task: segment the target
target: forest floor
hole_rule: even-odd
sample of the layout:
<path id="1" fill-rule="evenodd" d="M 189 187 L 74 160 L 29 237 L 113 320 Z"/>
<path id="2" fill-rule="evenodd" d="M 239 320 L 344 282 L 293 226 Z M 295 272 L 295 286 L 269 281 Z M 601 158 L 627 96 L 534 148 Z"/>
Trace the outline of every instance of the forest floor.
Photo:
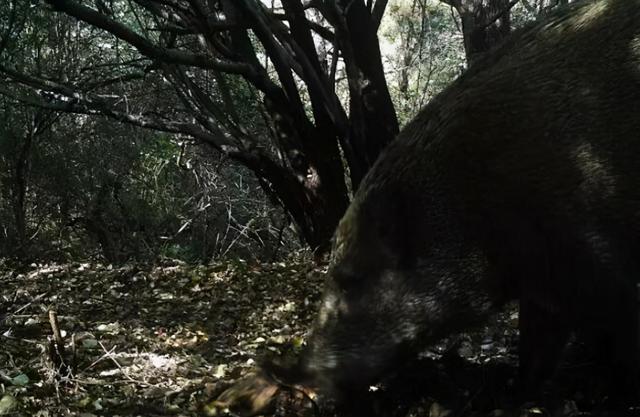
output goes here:
<path id="1" fill-rule="evenodd" d="M 115 268 L 98 264 L 34 265 L 28 270 L 20 273 L 6 269 L 0 272 L 0 414 L 5 411 L 17 416 L 76 416 L 89 417 L 95 415 L 198 415 L 200 405 L 210 392 L 215 392 L 220 381 L 232 381 L 255 367 L 255 360 L 264 350 L 276 350 L 286 342 L 301 340 L 310 325 L 323 278 L 303 263 L 248 265 L 242 262 L 229 262 L 205 267 L 193 267 L 176 264 L 146 268 L 135 266 Z M 56 312 L 66 347 L 65 358 L 76 370 L 70 379 L 55 370 L 49 349 L 52 330 L 49 318 L 49 311 Z"/>
<path id="2" fill-rule="evenodd" d="M 34 265 L 23 271 L 16 271 L 0 263 L 0 415 L 21 416 L 198 416 L 208 410 L 212 416 L 212 400 L 224 390 L 255 369 L 259 358 L 297 348 L 302 345 L 313 320 L 322 289 L 323 271 L 306 260 L 250 265 L 237 261 L 195 267 L 173 262 L 151 267 L 133 265 L 117 268 L 94 263 Z M 595 415 L 616 415 L 609 413 L 580 413 L 579 406 L 586 399 L 578 391 L 561 397 L 552 410 L 533 403 L 515 406 L 509 399 L 514 391 L 517 332 L 517 313 L 512 306 L 477 332 L 458 336 L 424 352 L 419 362 L 398 370 L 399 378 L 392 378 L 371 390 L 371 403 L 365 406 L 383 416 L 422 417 L 552 415 L 556 416 Z M 301 405 L 286 399 L 268 415 L 289 416 L 328 416 L 312 404 Z M 64 352 L 52 335 L 54 326 L 59 328 Z M 50 322 L 55 314 L 58 326 Z"/>

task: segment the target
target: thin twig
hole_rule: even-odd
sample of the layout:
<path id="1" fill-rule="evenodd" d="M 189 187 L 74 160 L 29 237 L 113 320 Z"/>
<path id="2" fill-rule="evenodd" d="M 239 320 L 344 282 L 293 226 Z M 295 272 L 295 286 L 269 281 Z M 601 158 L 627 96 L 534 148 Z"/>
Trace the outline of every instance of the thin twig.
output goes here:
<path id="1" fill-rule="evenodd" d="M 12 313 L 6 315 L 2 317 L 0 317 L 0 324 L 1 324 L 11 318 L 18 316 L 16 315 L 30 306 L 35 302 L 39 300 L 44 297 L 47 293 L 47 292 L 40 294 L 35 297 L 29 302 L 16 310 Z"/>
<path id="2" fill-rule="evenodd" d="M 123 368 L 112 354 L 113 350 L 115 350 L 115 346 L 111 351 L 107 351 L 106 347 L 104 346 L 102 342 L 98 342 L 101 347 L 105 353 L 107 358 L 111 359 L 111 360 L 121 372 L 124 377 L 128 380 L 139 385 L 148 386 L 146 387 L 155 386 L 152 384 L 150 384 L 144 381 L 140 381 L 133 378 L 128 375 Z"/>

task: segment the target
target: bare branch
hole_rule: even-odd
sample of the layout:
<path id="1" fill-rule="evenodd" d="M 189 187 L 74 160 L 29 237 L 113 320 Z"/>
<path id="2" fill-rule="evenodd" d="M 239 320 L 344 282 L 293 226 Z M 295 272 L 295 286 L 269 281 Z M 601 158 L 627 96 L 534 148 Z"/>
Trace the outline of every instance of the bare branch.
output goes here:
<path id="1" fill-rule="evenodd" d="M 289 44 L 295 56 L 302 67 L 303 72 L 302 76 L 306 83 L 309 91 L 315 118 L 320 124 L 329 125 L 325 122 L 330 119 L 334 126 L 346 126 L 346 115 L 339 102 L 332 90 L 326 73 L 322 69 L 308 22 L 305 16 L 303 7 L 299 0 L 283 0 L 283 5 L 290 24 L 290 32 L 281 29 L 276 34 Z"/>
<path id="2" fill-rule="evenodd" d="M 5 67 L 0 66 L 0 72 L 4 72 L 20 83 L 36 91 L 40 90 L 46 92 L 29 97 L 25 96 L 18 96 L 16 92 L 0 86 L 0 94 L 10 97 L 33 106 L 61 112 L 99 115 L 103 115 L 119 121 L 145 128 L 174 133 L 186 134 L 215 146 L 219 148 L 224 145 L 232 146 L 232 143 L 221 134 L 215 135 L 191 123 L 177 122 L 141 114 L 131 114 L 127 112 L 117 110 L 113 108 L 113 100 L 108 100 L 103 96 L 77 91 L 72 88 L 56 82 L 18 73 Z"/>
<path id="3" fill-rule="evenodd" d="M 186 52 L 178 49 L 167 49 L 156 46 L 150 41 L 124 25 L 109 17 L 95 10 L 69 0 L 45 0 L 53 6 L 55 10 L 61 11 L 91 25 L 105 30 L 135 47 L 142 54 L 150 58 L 173 64 L 179 64 L 208 69 L 214 69 L 229 73 L 244 74 L 251 72 L 251 67 L 243 63 L 224 61 L 205 55 Z"/>
<path id="4" fill-rule="evenodd" d="M 247 133 L 241 129 L 237 129 L 234 124 L 230 122 L 229 118 L 218 106 L 205 91 L 200 88 L 186 72 L 183 68 L 176 66 L 166 66 L 164 71 L 175 79 L 173 83 L 176 89 L 178 96 L 189 111 L 199 122 L 204 127 L 218 136 L 224 137 L 225 136 L 216 124 L 216 122 L 225 126 L 230 130 L 232 135 L 242 143 L 241 140 Z"/>
<path id="5" fill-rule="evenodd" d="M 77 101 L 71 100 L 67 101 L 50 97 L 46 99 L 16 95 L 14 91 L 0 85 L 0 94 L 14 99 L 28 105 L 43 109 L 59 112 L 92 115 L 100 115 L 108 117 L 117 121 L 144 128 L 163 132 L 188 135 L 221 151 L 229 150 L 238 151 L 235 146 L 222 136 L 216 136 L 194 124 L 169 120 L 142 114 L 132 114 L 115 110 L 90 100 Z"/>
<path id="6" fill-rule="evenodd" d="M 305 19 L 307 25 L 315 32 L 321 37 L 328 41 L 332 41 L 335 37 L 334 32 L 330 29 L 316 22 Z M 286 14 L 279 13 L 275 13 L 265 10 L 266 14 L 272 18 L 276 20 L 288 21 Z"/>
<path id="7" fill-rule="evenodd" d="M 461 0 L 439 0 L 442 2 L 454 8 L 459 11 L 461 11 L 460 10 L 462 6 Z"/>
<path id="8" fill-rule="evenodd" d="M 109 86 L 109 85 L 126 83 L 132 81 L 140 80 L 144 78 L 146 74 L 142 73 L 132 73 L 109 79 L 97 81 L 92 83 L 86 83 L 82 86 L 87 90 L 85 91 L 90 91 L 99 88 L 103 88 Z"/>
<path id="9" fill-rule="evenodd" d="M 291 72 L 292 66 L 297 65 L 289 53 L 276 42 L 273 32 L 266 23 L 263 18 L 260 11 L 256 9 L 255 3 L 250 3 L 246 0 L 237 0 L 239 5 L 245 13 L 252 23 L 253 29 L 260 40 L 274 65 L 287 96 L 296 109 L 303 109 L 304 107 L 297 87 Z M 298 114 L 298 117 L 306 117 L 302 114 Z"/>
<path id="10" fill-rule="evenodd" d="M 513 8 L 519 1 L 520 0 L 512 0 L 511 2 L 502 9 L 494 16 L 492 16 L 492 18 L 488 20 L 488 22 L 484 24 L 484 28 L 487 28 L 494 24 L 495 22 L 501 18 Z"/>
<path id="11" fill-rule="evenodd" d="M 372 18 L 372 22 L 374 26 L 376 31 L 379 27 L 385 11 L 388 1 L 389 0 L 376 0 L 375 4 L 371 13 Z"/>

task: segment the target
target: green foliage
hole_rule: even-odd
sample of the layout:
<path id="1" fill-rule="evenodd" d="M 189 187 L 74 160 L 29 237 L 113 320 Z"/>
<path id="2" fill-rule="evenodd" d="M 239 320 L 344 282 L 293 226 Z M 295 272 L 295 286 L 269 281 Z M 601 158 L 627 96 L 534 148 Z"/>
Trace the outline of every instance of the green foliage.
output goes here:
<path id="1" fill-rule="evenodd" d="M 28 166 L 25 207 L 27 241 L 19 242 L 18 232 L 15 228 L 15 194 L 13 190 L 16 156 L 26 134 L 25 123 L 17 123 L 14 119 L 20 117 L 32 117 L 35 110 L 27 107 L 9 106 L 14 112 L 6 112 L 2 116 L 14 118 L 0 131 L 8 139 L 0 142 L 0 183 L 4 197 L 0 202 L 0 222 L 5 225 L 2 252 L 35 258 L 78 259 L 102 255 L 112 262 L 121 262 L 130 259 L 150 259 L 159 256 L 194 261 L 206 261 L 219 256 L 270 257 L 278 245 L 279 227 L 285 226 L 278 211 L 267 203 L 253 177 L 221 159 L 212 161 L 209 155 L 203 156 L 201 148 L 178 145 L 171 136 L 111 123 L 105 119 L 94 119 L 83 116 L 65 115 L 33 142 L 26 159 Z M 20 253 L 13 251 L 17 241 Z"/>
<path id="2" fill-rule="evenodd" d="M 465 58 L 461 35 L 449 7 L 436 0 L 401 0 L 391 3 L 382 28 L 382 51 L 387 54 L 388 80 L 399 119 L 403 124 L 408 120 L 433 97 L 451 83 L 464 70 Z"/>
<path id="3" fill-rule="evenodd" d="M 113 120 L 85 115 L 61 114 L 23 105 L 20 101 L 34 102 L 53 98 L 0 77 L 0 225 L 0 255 L 12 255 L 25 259 L 80 259 L 99 256 L 113 262 L 162 256 L 206 261 L 221 255 L 269 257 L 275 253 L 283 222 L 280 210 L 269 205 L 256 181 L 245 171 L 219 157 L 211 158 L 210 150 L 188 145 L 182 137 L 130 127 Z M 41 5 L 12 1 L 0 3 L 0 65 L 70 85 L 81 85 L 108 100 L 112 97 L 125 97 L 124 107 L 132 113 L 155 114 L 163 111 L 166 118 L 193 117 L 180 102 L 173 87 L 155 72 L 147 72 L 148 64 L 131 46 L 100 30 L 80 23 L 68 16 L 51 12 Z M 200 83 L 203 92 L 221 108 L 229 108 L 217 121 L 223 125 L 233 119 L 241 122 L 246 134 L 256 138 L 259 145 L 265 144 L 268 130 L 262 117 L 254 105 L 255 94 L 240 77 L 197 70 L 192 81 Z M 110 4 L 125 23 L 140 30 L 149 26 L 142 15 L 137 16 L 127 2 L 115 1 Z M 235 197 L 234 193 L 250 197 L 247 201 Z"/>

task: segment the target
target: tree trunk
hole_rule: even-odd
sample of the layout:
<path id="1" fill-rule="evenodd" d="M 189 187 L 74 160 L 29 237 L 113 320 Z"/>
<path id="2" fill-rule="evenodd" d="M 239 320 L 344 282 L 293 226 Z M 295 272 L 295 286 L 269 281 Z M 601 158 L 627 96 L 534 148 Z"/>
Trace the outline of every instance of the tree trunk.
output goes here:
<path id="1" fill-rule="evenodd" d="M 363 1 L 341 0 L 342 7 L 347 11 L 343 21 L 336 24 L 336 30 L 342 40 L 341 46 L 344 53 L 350 93 L 350 124 L 347 136 L 342 143 L 349 166 L 351 183 L 354 191 L 386 145 L 394 139 L 399 130 L 398 120 L 385 77 L 377 33 L 378 23 Z"/>
<path id="2" fill-rule="evenodd" d="M 486 52 L 510 35 L 511 30 L 510 9 L 518 2 L 510 0 L 459 0 L 441 0 L 456 9 L 460 17 L 462 28 L 465 52 L 468 64 L 471 65 L 477 60 Z"/>
<path id="3" fill-rule="evenodd" d="M 16 250 L 20 251 L 24 249 L 27 240 L 26 219 L 26 197 L 28 182 L 29 159 L 31 154 L 31 150 L 33 142 L 34 133 L 31 129 L 25 136 L 24 141 L 20 147 L 15 163 L 13 183 L 13 207 L 15 224 L 16 238 Z"/>
<path id="4" fill-rule="evenodd" d="M 281 166 L 273 161 L 269 156 L 257 149 L 249 153 L 244 152 L 231 155 L 235 159 L 253 171 L 256 175 L 262 187 L 274 203 L 282 205 L 292 218 L 305 242 L 316 252 L 321 253 L 329 249 L 330 241 L 336 226 L 347 207 L 348 201 L 344 179 L 329 175 L 321 178 L 311 164 L 310 173 L 304 179 L 292 174 L 290 170 Z M 336 182 L 330 183 L 331 178 Z"/>
<path id="5" fill-rule="evenodd" d="M 308 84 L 314 121 L 309 120 L 301 103 L 296 103 L 297 95 L 292 88 L 283 95 L 281 91 L 270 90 L 265 93 L 264 104 L 274 129 L 274 141 L 287 162 L 285 166 L 273 162 L 266 154 L 251 150 L 251 155 L 235 155 L 235 159 L 252 169 L 265 190 L 288 211 L 308 245 L 319 253 L 329 249 L 331 237 L 349 202 L 345 171 L 342 161 L 339 145 L 343 148 L 349 171 L 352 188 L 356 188 L 383 148 L 394 138 L 398 131 L 398 122 L 385 79 L 377 35 L 377 24 L 363 1 L 347 2 L 351 6 L 342 8 L 336 5 L 330 17 L 336 27 L 337 41 L 344 54 L 350 89 L 350 113 L 348 119 L 335 110 L 332 115 L 327 108 L 328 103 L 321 99 L 331 87 L 319 59 L 311 33 L 307 25 L 302 4 L 294 0 L 284 0 L 283 7 L 290 23 L 291 36 L 300 49 L 298 59 L 304 57 L 309 64 L 303 68 L 305 77 L 311 80 Z M 245 30 L 233 32 L 233 43 L 247 62 L 256 62 L 255 53 Z M 251 7 L 246 3 L 232 4 L 226 1 L 227 16 L 234 19 L 252 20 Z M 257 33 L 263 43 L 269 45 L 269 33 Z M 272 45 L 268 51 L 272 56 L 277 55 L 277 48 Z M 287 79 L 287 73 L 281 77 Z"/>
<path id="6" fill-rule="evenodd" d="M 398 133 L 398 122 L 385 79 L 377 32 L 387 1 L 342 0 L 324 1 L 281 0 L 280 7 L 275 8 L 260 0 L 191 0 L 187 2 L 136 1 L 136 10 L 158 22 L 159 35 L 150 36 L 114 16 L 122 16 L 106 6 L 97 9 L 79 0 L 44 0 L 56 9 L 103 30 L 129 44 L 153 64 L 148 70 L 162 72 L 163 78 L 174 85 L 187 117 L 170 109 L 165 118 L 152 114 L 127 114 L 135 106 L 117 107 L 125 101 L 92 99 L 92 91 L 76 94 L 77 87 L 65 81 L 55 85 L 56 94 L 70 99 L 46 104 L 50 108 L 69 112 L 100 114 L 148 128 L 191 136 L 225 154 L 252 170 L 270 197 L 282 204 L 297 225 L 305 241 L 317 251 L 327 250 L 333 232 L 348 204 L 349 192 L 343 158 L 347 161 L 352 189 L 355 190 L 382 150 Z M 274 128 L 269 145 L 250 136 L 256 134 L 243 126 L 233 108 L 234 96 L 222 92 L 218 100 L 205 81 L 207 72 L 241 77 L 255 90 L 256 106 L 264 106 Z M 336 75 L 339 60 L 345 63 L 350 94 L 348 115 L 335 91 Z M 43 82 L 45 90 L 51 89 L 51 83 L 30 76 L 24 77 L 10 69 L 0 68 L 30 86 Z M 332 62 L 322 64 L 317 49 L 319 41 L 324 42 L 321 48 L 332 49 Z M 194 34 L 199 39 L 197 45 L 192 42 Z"/>

